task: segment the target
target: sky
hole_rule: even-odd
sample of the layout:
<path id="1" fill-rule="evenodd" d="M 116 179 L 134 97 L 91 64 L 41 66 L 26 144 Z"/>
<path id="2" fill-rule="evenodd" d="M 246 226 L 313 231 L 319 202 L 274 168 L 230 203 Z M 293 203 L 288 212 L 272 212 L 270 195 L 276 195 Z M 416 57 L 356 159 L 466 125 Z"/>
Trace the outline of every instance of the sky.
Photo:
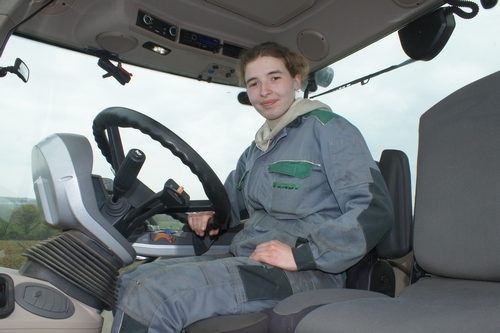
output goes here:
<path id="1" fill-rule="evenodd" d="M 191 145 L 214 170 L 222 182 L 234 167 L 240 155 L 253 139 L 263 120 L 252 107 L 240 105 L 236 97 L 243 89 L 200 82 L 125 65 L 125 69 L 133 74 L 133 79 L 124 87 L 113 79 L 102 79 L 103 71 L 97 64 L 96 58 L 58 49 L 19 38 L 12 37 L 0 59 L 0 66 L 11 66 L 17 57 L 24 59 L 32 72 L 27 85 L 12 74 L 0 79 L 0 110 L 2 117 L 0 124 L 0 196 L 33 197 L 30 163 L 31 148 L 52 133 L 76 133 L 86 136 L 92 144 L 94 152 L 94 173 L 111 177 L 109 166 L 94 143 L 91 128 L 94 117 L 103 109 L 113 106 L 127 107 L 148 115 L 169 128 Z M 375 160 L 383 149 L 399 149 L 405 151 L 410 159 L 413 183 L 415 183 L 418 140 L 418 120 L 421 114 L 447 95 L 467 84 L 500 69 L 500 8 L 495 8 L 489 11 L 481 10 L 476 18 L 467 21 L 456 16 L 456 28 L 444 50 L 431 62 L 418 62 L 372 79 L 365 85 L 357 85 L 318 98 L 361 130 Z M 165 181 L 170 177 L 183 186 L 193 199 L 205 199 L 201 185 L 189 169 L 168 151 L 145 135 L 135 130 L 123 130 L 122 135 L 126 149 L 139 148 L 146 153 L 146 162 L 138 177 L 155 191 L 161 190 Z M 400 46 L 397 34 L 393 34 L 362 51 L 332 65 L 335 74 L 331 87 L 319 89 L 318 93 L 407 60 Z"/>

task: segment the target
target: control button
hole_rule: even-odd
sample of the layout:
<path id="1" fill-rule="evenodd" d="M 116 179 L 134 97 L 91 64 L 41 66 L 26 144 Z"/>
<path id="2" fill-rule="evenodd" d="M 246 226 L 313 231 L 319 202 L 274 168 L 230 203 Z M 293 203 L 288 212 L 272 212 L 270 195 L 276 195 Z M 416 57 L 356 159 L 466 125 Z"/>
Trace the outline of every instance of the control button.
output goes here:
<path id="1" fill-rule="evenodd" d="M 148 25 L 151 25 L 153 23 L 153 19 L 152 17 L 148 15 L 144 15 L 143 18 L 143 22 Z"/>

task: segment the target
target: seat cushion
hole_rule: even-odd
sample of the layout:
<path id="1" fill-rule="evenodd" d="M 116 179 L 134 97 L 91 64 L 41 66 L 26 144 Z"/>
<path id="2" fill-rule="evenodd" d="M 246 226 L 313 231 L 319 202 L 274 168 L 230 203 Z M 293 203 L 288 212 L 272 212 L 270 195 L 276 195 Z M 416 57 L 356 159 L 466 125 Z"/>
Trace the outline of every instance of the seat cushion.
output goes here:
<path id="1" fill-rule="evenodd" d="M 257 333 L 261 332 L 263 333 L 267 332 L 269 317 L 263 312 L 256 312 L 258 313 L 253 313 L 241 315 L 233 315 L 219 316 L 201 320 L 192 324 L 185 328 L 184 333 L 205 333 L 209 332 L 228 333 Z"/>
<path id="2" fill-rule="evenodd" d="M 349 289 L 324 289 L 310 291 L 293 295 L 284 300 L 277 305 L 270 314 L 269 328 L 268 332 L 293 332 L 298 323 L 310 312 L 326 304 L 334 302 L 336 303 L 354 299 L 373 298 L 388 298 L 390 297 L 380 293 L 370 292 L 365 290 Z"/>
<path id="3" fill-rule="evenodd" d="M 310 312 L 297 326 L 295 333 L 324 332 L 384 332 L 388 333 L 437 332 L 500 332 L 500 283 L 491 282 L 462 280 L 433 277 L 422 279 L 418 282 L 404 289 L 398 298 L 363 298 L 331 303 L 320 307 Z"/>

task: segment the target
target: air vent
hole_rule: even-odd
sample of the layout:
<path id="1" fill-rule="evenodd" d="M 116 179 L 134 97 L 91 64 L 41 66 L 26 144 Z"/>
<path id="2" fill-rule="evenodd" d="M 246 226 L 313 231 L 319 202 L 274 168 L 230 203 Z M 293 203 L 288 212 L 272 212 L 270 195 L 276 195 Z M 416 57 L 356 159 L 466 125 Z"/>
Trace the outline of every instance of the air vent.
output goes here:
<path id="1" fill-rule="evenodd" d="M 223 55 L 229 57 L 238 59 L 240 54 L 244 49 L 244 48 L 237 45 L 225 42 L 223 45 L 222 52 Z"/>

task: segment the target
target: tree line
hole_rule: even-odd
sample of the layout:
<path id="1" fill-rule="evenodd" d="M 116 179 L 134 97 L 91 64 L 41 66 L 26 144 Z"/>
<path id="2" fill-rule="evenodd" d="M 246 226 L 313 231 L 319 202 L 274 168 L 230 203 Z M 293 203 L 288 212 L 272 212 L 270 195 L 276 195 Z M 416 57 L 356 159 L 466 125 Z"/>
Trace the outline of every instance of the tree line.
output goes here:
<path id="1" fill-rule="evenodd" d="M 34 204 L 22 204 L 14 209 L 8 221 L 0 217 L 0 240 L 43 240 L 59 232 L 59 230 L 49 229 L 44 223 L 38 207 Z"/>

